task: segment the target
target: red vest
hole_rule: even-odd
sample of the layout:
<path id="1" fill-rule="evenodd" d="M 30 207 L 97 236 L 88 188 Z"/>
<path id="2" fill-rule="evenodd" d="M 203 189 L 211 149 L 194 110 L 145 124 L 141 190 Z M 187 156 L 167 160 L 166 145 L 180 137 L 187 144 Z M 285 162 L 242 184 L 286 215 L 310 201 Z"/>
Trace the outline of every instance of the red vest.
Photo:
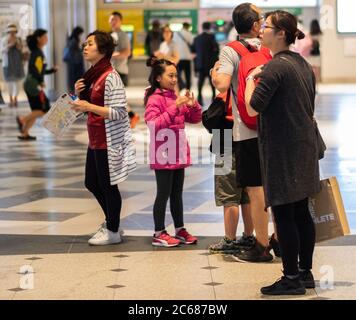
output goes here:
<path id="1" fill-rule="evenodd" d="M 90 112 L 88 114 L 87 126 L 89 139 L 89 149 L 107 149 L 107 145 L 105 123 L 105 118 Z M 114 69 L 110 68 L 92 85 L 91 90 L 91 103 L 95 105 L 104 107 L 105 85 L 106 79 L 109 73 L 111 73 Z"/>

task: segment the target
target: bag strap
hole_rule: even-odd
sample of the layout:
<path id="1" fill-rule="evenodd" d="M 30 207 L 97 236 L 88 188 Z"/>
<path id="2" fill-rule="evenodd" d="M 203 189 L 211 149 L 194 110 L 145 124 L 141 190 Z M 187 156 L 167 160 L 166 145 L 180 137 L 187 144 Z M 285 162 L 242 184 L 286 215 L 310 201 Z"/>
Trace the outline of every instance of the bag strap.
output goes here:
<path id="1" fill-rule="evenodd" d="M 305 92 L 306 96 L 308 96 L 309 95 L 306 83 L 307 83 L 306 79 L 305 78 L 299 70 L 295 67 L 294 63 L 287 58 L 283 56 L 279 57 L 290 64 L 298 76 L 297 77 Z M 314 112 L 312 104 L 310 100 L 308 98 L 308 104 L 312 117 L 312 121 L 315 122 L 316 122 L 315 118 L 314 117 Z"/>
<path id="2" fill-rule="evenodd" d="M 239 56 L 239 65 L 242 57 L 254 52 L 255 52 L 259 51 L 251 45 L 245 40 L 238 37 L 238 39 L 227 44 L 227 46 L 233 49 Z M 228 94 L 230 95 L 232 90 L 232 94 L 235 101 L 236 105 L 238 105 L 237 100 L 238 97 L 236 92 L 236 95 L 233 88 L 231 84 Z M 227 99 L 228 102 L 230 99 L 229 97 L 229 100 Z"/>
<path id="3" fill-rule="evenodd" d="M 191 45 L 189 43 L 183 36 L 181 33 L 182 32 L 177 32 L 178 36 L 183 40 L 188 47 L 189 49 Z"/>

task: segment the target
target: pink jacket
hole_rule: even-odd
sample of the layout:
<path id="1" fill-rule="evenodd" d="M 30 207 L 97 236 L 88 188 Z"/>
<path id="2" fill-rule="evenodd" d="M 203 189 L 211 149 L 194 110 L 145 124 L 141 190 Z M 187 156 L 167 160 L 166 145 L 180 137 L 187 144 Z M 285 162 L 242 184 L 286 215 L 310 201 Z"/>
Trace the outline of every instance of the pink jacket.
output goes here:
<path id="1" fill-rule="evenodd" d="M 191 165 L 190 149 L 185 132 L 185 122 L 196 124 L 202 121 L 202 108 L 198 103 L 193 107 L 183 106 L 177 109 L 175 101 L 177 97 L 174 91 L 157 89 L 149 98 L 146 106 L 145 119 L 150 131 L 150 167 L 154 170 L 173 170 L 185 168 Z"/>

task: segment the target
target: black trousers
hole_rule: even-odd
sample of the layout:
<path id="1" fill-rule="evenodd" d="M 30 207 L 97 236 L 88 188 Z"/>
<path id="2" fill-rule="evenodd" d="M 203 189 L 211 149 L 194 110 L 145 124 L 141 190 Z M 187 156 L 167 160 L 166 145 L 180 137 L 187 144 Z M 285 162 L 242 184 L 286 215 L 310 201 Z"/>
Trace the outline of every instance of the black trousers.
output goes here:
<path id="1" fill-rule="evenodd" d="M 208 78 L 210 85 L 212 89 L 212 99 L 214 99 L 216 94 L 215 88 L 213 84 L 210 76 L 208 71 L 204 70 L 199 70 L 198 89 L 198 101 L 202 106 L 203 102 L 202 95 L 202 91 L 204 84 L 206 78 Z"/>
<path id="2" fill-rule="evenodd" d="M 272 209 L 277 229 L 278 239 L 281 247 L 283 267 L 285 275 L 298 275 L 299 269 L 307 270 L 312 270 L 312 265 L 313 255 L 315 244 L 315 226 L 310 213 L 308 205 L 308 198 L 307 198 L 298 202 L 272 207 Z M 298 267 L 298 257 L 299 259 L 299 268 Z"/>
<path id="3" fill-rule="evenodd" d="M 88 148 L 85 173 L 85 186 L 95 197 L 100 205 L 105 215 L 107 225 L 107 229 L 113 232 L 118 232 L 120 221 L 120 216 L 122 204 L 122 199 L 117 185 L 110 185 L 110 180 L 107 150 L 95 150 Z"/>
<path id="4" fill-rule="evenodd" d="M 155 230 L 157 232 L 165 230 L 165 221 L 166 207 L 169 198 L 170 200 L 170 208 L 175 227 L 176 228 L 180 228 L 184 226 L 183 215 L 183 197 L 182 199 L 184 181 L 185 173 L 185 169 L 179 169 L 177 170 L 157 170 L 155 171 L 157 186 L 157 194 L 156 199 L 154 205 L 153 214 L 154 218 Z"/>
<path id="5" fill-rule="evenodd" d="M 190 90 L 191 88 L 191 61 L 189 60 L 180 60 L 180 62 L 178 64 L 178 82 L 179 88 L 180 90 L 185 89 Z M 185 75 L 185 83 L 183 80 L 182 75 L 183 71 Z"/>

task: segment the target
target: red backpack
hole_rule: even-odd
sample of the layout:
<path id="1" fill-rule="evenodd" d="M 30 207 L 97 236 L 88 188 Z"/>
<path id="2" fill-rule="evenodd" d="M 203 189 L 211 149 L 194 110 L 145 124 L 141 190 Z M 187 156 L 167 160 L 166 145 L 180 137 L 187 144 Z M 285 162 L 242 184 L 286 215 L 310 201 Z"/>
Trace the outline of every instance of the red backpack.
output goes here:
<path id="1" fill-rule="evenodd" d="M 243 44 L 239 41 L 235 41 L 227 44 L 227 46 L 231 47 L 240 56 L 240 60 L 238 74 L 238 84 L 237 101 L 238 111 L 242 121 L 249 128 L 253 130 L 257 130 L 257 116 L 251 117 L 248 115 L 245 103 L 245 99 L 246 79 L 252 70 L 261 65 L 265 64 L 272 59 L 269 49 L 265 47 L 261 47 L 260 51 L 251 51 Z M 232 116 L 232 107 L 230 102 L 229 106 L 227 119 L 230 119 Z"/>

